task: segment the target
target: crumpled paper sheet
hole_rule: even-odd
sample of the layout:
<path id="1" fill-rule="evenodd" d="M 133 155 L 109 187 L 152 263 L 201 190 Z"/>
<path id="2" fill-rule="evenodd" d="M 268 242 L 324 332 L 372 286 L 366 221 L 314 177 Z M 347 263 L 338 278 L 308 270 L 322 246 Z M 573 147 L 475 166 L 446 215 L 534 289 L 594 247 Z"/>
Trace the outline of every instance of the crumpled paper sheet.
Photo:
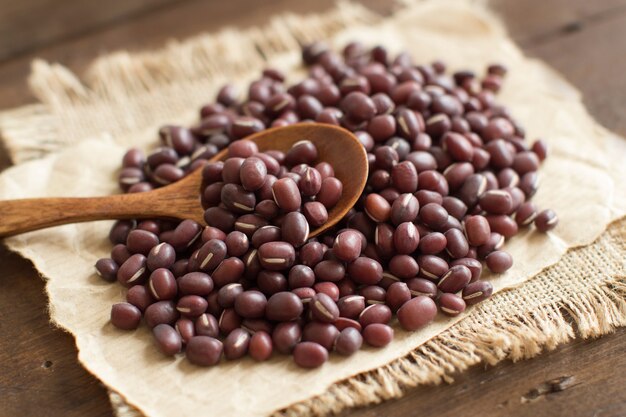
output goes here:
<path id="1" fill-rule="evenodd" d="M 94 274 L 93 265 L 98 258 L 107 256 L 111 247 L 106 238 L 111 222 L 95 222 L 59 227 L 6 239 L 6 245 L 30 259 L 47 280 L 51 316 L 54 322 L 75 336 L 81 363 L 108 386 L 122 395 L 128 403 L 150 416 L 193 415 L 238 416 L 263 416 L 323 392 L 333 383 L 375 368 L 401 357 L 463 318 L 438 317 L 433 324 L 420 331 L 410 333 L 397 329 L 394 343 L 383 349 L 366 348 L 350 358 L 331 356 L 331 360 L 319 369 L 308 371 L 297 368 L 289 357 L 276 355 L 268 362 L 256 363 L 249 359 L 222 363 L 214 368 L 199 368 L 188 363 L 181 355 L 175 359 L 163 357 L 153 345 L 150 333 L 144 325 L 134 332 L 118 331 L 108 321 L 111 304 L 125 299 L 125 288 L 105 283 Z M 490 278 L 497 291 L 517 286 L 560 258 L 568 248 L 588 244 L 604 230 L 608 223 L 626 213 L 625 165 L 626 141 L 611 134 L 594 122 L 582 106 L 580 94 L 557 74 L 540 62 L 524 57 L 493 18 L 481 9 L 471 5 L 445 2 L 427 2 L 410 8 L 376 26 L 350 28 L 330 41 L 338 47 L 355 38 L 370 44 L 384 44 L 394 51 L 408 49 L 419 63 L 441 58 L 453 69 L 468 67 L 482 73 L 487 64 L 496 61 L 504 63 L 511 69 L 499 98 L 527 128 L 528 138 L 544 137 L 549 144 L 549 157 L 540 170 L 541 186 L 534 200 L 541 208 L 555 208 L 560 218 L 559 226 L 547 235 L 529 229 L 508 242 L 505 247 L 515 258 L 514 267 L 505 274 Z M 117 192 L 116 175 L 125 148 L 135 145 L 147 148 L 156 142 L 155 129 L 145 132 L 132 132 L 123 142 L 106 136 L 85 139 L 72 148 L 9 169 L 0 176 L 0 197 L 4 199 L 29 197 L 106 195 Z"/>

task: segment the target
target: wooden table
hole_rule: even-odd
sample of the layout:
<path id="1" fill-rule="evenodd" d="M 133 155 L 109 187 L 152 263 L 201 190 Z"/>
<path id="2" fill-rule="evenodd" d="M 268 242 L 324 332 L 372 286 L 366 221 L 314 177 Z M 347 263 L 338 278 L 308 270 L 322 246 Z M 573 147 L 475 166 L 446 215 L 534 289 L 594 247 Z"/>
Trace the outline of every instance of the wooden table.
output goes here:
<path id="1" fill-rule="evenodd" d="M 241 27 L 262 23 L 272 14 L 288 10 L 296 12 L 320 11 L 330 7 L 330 0 L 303 1 L 273 0 L 230 0 L 226 2 L 190 0 L 108 0 L 103 8 L 99 0 L 65 0 L 62 6 L 44 0 L 0 1 L 0 110 L 33 102 L 26 85 L 30 60 L 37 57 L 60 62 L 79 72 L 98 54 L 123 48 L 134 50 L 157 47 L 170 38 L 182 38 L 204 31 L 215 31 L 226 25 Z M 494 367 L 476 367 L 457 377 L 454 384 L 437 387 L 420 387 L 409 392 L 404 398 L 365 409 L 347 412 L 345 416 L 380 416 L 435 415 L 439 417 L 464 415 L 497 416 L 626 416 L 626 390 L 623 372 L 626 360 L 626 329 L 595 341 L 576 341 L 531 360 L 515 363 L 506 362 Z M 78 364 L 72 337 L 49 324 L 43 282 L 28 261 L 0 247 L 0 416 L 111 416 L 112 412 L 104 387 Z M 583 92 L 586 104 L 595 118 L 611 130 L 626 135 L 626 0 L 492 0 L 491 4 L 507 24 L 510 32 L 527 54 L 543 59 L 562 73 Z M 366 4 L 383 13 L 388 12 L 386 2 L 367 0 Z M 0 169 L 9 166 L 4 152 L 0 150 Z"/>

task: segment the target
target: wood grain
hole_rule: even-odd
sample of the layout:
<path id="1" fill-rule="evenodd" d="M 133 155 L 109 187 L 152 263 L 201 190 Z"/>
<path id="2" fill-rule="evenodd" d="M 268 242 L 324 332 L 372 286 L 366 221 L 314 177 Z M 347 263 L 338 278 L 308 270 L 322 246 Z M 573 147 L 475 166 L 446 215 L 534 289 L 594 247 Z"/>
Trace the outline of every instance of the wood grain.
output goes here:
<path id="1" fill-rule="evenodd" d="M 30 0 L 26 1 L 0 0 L 0 61 L 5 61 L 12 58 L 46 46 L 65 41 L 105 28 L 140 14 L 145 14 L 177 1 L 178 0 L 138 0 L 134 1 L 116 0 L 108 0 L 104 8 L 100 0 L 65 0 L 61 3 L 49 0 Z"/>
<path id="2" fill-rule="evenodd" d="M 343 416 L 470 415 L 484 416 L 563 417 L 589 416 L 608 417 L 626 416 L 626 394 L 622 373 L 626 351 L 626 328 L 595 341 L 577 341 L 531 360 L 515 363 L 505 362 L 495 367 L 477 367 L 457 377 L 451 386 L 425 387 L 412 390 L 404 398 L 374 407 L 346 412 Z M 104 388 L 77 363 L 73 338 L 49 325 L 43 283 L 29 262 L 0 248 L 0 405 L 0 416 L 112 416 Z M 621 83 L 626 72 L 626 27 L 624 23 L 623 0 L 559 0 L 543 1 L 490 0 L 526 53 L 541 58 L 558 69 L 580 89 L 591 113 L 609 128 L 625 136 L 626 90 Z M 269 0 L 260 8 L 252 0 L 231 0 L 227 2 L 181 2 L 170 12 L 156 12 L 128 20 L 77 38 L 46 47 L 0 65 L 0 109 L 33 101 L 25 86 L 29 62 L 35 55 L 63 63 L 80 72 L 90 60 L 102 52 L 123 48 L 134 50 L 157 46 L 170 37 L 185 37 L 201 31 L 213 31 L 225 25 L 242 26 L 261 23 L 272 13 L 292 9 L 296 11 L 319 11 L 329 6 L 328 0 L 296 2 Z"/>
<path id="3" fill-rule="evenodd" d="M 412 415 L 446 417 L 471 416 L 491 417 L 502 416 L 551 417 L 573 417 L 580 416 L 613 417 L 624 416 L 626 412 L 626 391 L 623 387 L 623 374 L 620 370 L 626 365 L 626 329 L 622 329 L 612 335 L 595 340 L 577 340 L 558 349 L 535 358 L 515 363 L 506 361 L 493 367 L 478 366 L 465 373 L 455 376 L 454 384 L 415 388 L 402 398 L 365 409 L 351 411 L 341 414 L 342 417 L 374 417 L 378 416 L 395 417 Z"/>

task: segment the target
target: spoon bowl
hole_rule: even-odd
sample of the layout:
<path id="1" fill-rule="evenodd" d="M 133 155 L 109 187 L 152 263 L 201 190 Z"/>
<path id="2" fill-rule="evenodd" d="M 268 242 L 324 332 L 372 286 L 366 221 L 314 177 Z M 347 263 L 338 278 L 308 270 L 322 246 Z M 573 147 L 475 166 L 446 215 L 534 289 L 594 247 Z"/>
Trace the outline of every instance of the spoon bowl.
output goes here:
<path id="1" fill-rule="evenodd" d="M 200 200 L 202 181 L 202 169 L 197 169 L 178 182 L 149 192 L 115 195 L 103 197 L 71 198 L 42 198 L 0 201 L 0 211 L 2 218 L 0 225 L 0 238 L 58 225 L 88 221 L 114 219 L 144 219 L 149 218 L 190 219 L 204 225 L 204 211 Z M 308 140 L 315 144 L 318 150 L 318 162 L 324 161 L 330 163 L 343 186 L 342 196 L 337 205 L 330 210 L 328 220 L 324 225 L 310 231 L 309 237 L 313 237 L 333 226 L 342 219 L 356 202 L 364 189 L 367 180 L 368 166 L 367 155 L 363 147 L 355 136 L 343 128 L 325 124 L 304 123 L 289 126 L 274 128 L 259 132 L 246 138 L 256 143 L 260 151 L 272 150 L 288 151 L 294 143 L 304 140 Z M 224 149 L 209 161 L 226 160 L 228 150 Z"/>

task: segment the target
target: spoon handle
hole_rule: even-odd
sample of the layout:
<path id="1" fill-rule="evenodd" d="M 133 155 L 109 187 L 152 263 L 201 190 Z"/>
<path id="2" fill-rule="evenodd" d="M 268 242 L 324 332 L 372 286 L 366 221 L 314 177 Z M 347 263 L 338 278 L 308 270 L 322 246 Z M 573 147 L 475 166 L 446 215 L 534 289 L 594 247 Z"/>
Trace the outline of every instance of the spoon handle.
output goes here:
<path id="1" fill-rule="evenodd" d="M 181 205 L 181 201 L 165 192 L 156 191 L 145 193 L 124 194 L 101 197 L 75 198 L 42 198 L 11 200 L 0 201 L 0 238 L 59 225 L 97 220 L 120 219 L 164 218 L 193 218 L 198 217 L 200 203 L 189 205 L 189 209 Z"/>
<path id="2" fill-rule="evenodd" d="M 138 213 L 144 213 L 146 206 L 146 199 L 138 198 L 139 194 L 126 194 L 103 197 L 83 198 L 38 198 L 0 201 L 0 212 L 2 216 L 0 223 L 0 238 L 40 229 L 64 224 L 96 220 L 138 218 L 145 217 Z"/>

